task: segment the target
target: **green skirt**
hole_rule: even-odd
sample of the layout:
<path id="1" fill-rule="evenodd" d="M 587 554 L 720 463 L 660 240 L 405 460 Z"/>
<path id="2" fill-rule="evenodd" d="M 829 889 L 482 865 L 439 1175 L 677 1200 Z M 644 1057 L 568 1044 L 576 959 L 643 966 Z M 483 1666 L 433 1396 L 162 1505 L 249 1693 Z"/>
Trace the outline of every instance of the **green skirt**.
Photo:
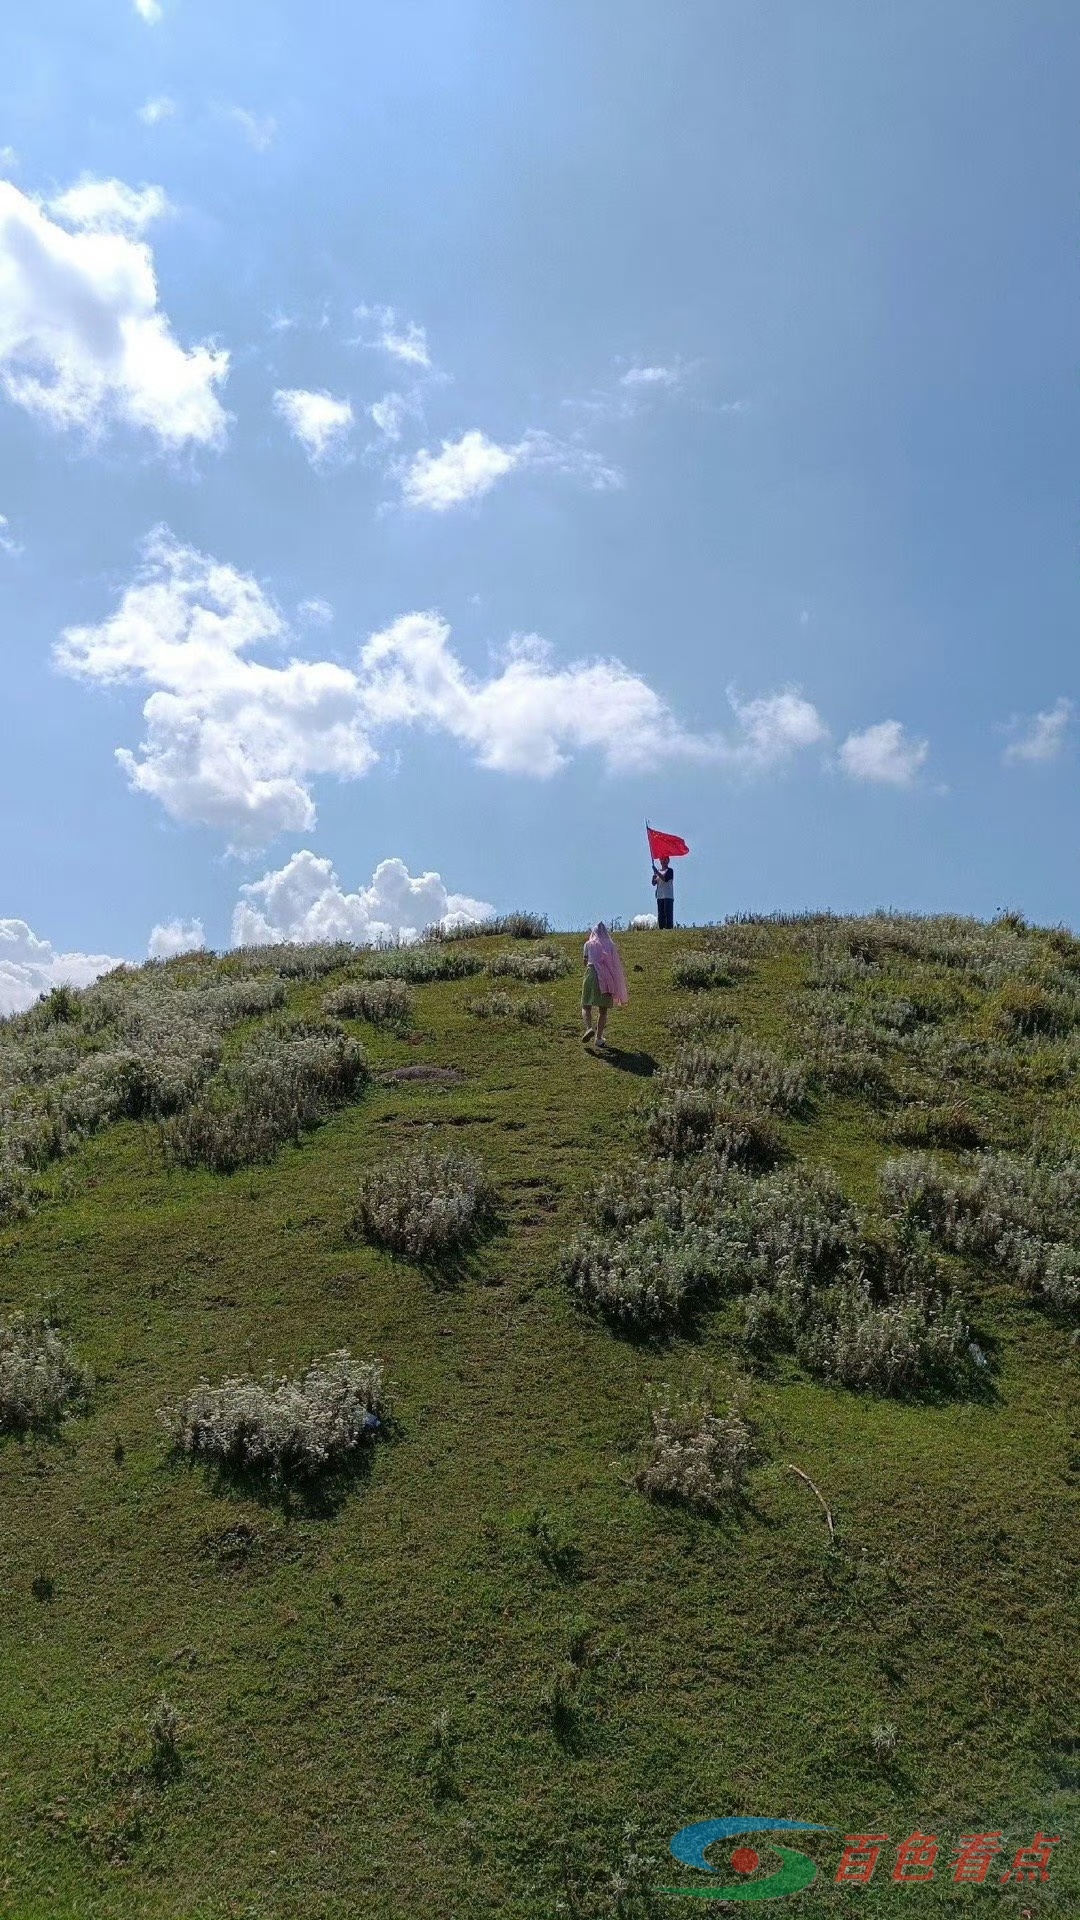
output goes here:
<path id="1" fill-rule="evenodd" d="M 601 993 L 596 969 L 592 964 L 586 967 L 583 983 L 581 1003 L 583 1008 L 596 1007 L 609 1010 L 614 1004 L 611 993 Z"/>

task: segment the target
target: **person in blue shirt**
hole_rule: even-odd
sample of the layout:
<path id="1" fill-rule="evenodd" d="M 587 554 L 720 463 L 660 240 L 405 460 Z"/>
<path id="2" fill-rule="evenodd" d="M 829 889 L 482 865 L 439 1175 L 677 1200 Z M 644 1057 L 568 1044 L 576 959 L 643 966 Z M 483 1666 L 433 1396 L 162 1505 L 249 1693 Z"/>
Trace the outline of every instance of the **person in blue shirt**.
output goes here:
<path id="1" fill-rule="evenodd" d="M 674 876 L 669 856 L 665 854 L 661 858 L 659 866 L 654 861 L 652 868 L 652 882 L 656 895 L 658 927 L 662 930 L 671 930 L 674 924 Z"/>

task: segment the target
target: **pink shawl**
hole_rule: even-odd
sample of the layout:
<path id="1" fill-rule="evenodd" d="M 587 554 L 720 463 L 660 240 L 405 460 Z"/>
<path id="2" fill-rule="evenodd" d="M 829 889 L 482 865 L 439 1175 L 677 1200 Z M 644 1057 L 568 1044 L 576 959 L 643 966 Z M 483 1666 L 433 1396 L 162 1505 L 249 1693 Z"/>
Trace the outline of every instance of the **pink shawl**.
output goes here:
<path id="1" fill-rule="evenodd" d="M 595 967 L 600 992 L 611 995 L 615 1006 L 625 1006 L 628 1002 L 628 988 L 619 952 L 604 923 L 600 922 L 594 928 L 585 944 L 584 954 L 586 964 Z"/>

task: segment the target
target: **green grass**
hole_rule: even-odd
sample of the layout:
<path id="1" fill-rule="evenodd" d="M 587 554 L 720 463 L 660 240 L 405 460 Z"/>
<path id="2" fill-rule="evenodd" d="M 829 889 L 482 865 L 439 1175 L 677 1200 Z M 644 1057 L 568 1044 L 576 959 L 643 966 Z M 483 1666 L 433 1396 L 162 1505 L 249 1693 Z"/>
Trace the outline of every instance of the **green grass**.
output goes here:
<path id="1" fill-rule="evenodd" d="M 582 1196 L 606 1165 L 638 1154 L 649 1073 L 676 1051 L 670 1018 L 706 997 L 671 985 L 672 945 L 654 932 L 620 935 L 632 1004 L 610 1020 L 611 1058 L 582 1046 L 577 1008 L 580 936 L 553 936 L 575 971 L 543 988 L 555 1007 L 549 1027 L 513 1026 L 470 1016 L 475 978 L 417 985 L 411 1035 L 347 1021 L 374 1070 L 367 1092 L 269 1164 L 224 1177 L 166 1167 L 153 1122 L 112 1125 L 46 1175 L 51 1197 L 34 1216 L 0 1228 L 0 1318 L 51 1303 L 65 1339 L 96 1376 L 91 1404 L 53 1435 L 0 1436 L 0 1912 L 5 1920 L 468 1920 L 587 1920 L 684 1908 L 614 1891 L 631 1821 L 663 1884 L 695 1883 L 666 1853 L 678 1826 L 731 1813 L 807 1819 L 841 1830 L 806 1842 L 822 1873 L 797 1908 L 810 1914 L 1080 1913 L 1077 1543 L 1080 1538 L 1080 1345 L 1004 1276 L 954 1262 L 960 1301 L 993 1362 L 992 1392 L 912 1403 L 822 1388 L 786 1359 L 757 1374 L 737 1344 L 734 1302 L 662 1345 L 626 1340 L 580 1312 L 553 1276 L 560 1249 L 579 1227 Z M 157 1414 L 203 1378 L 300 1371 L 338 1348 L 384 1362 L 391 1426 L 349 1479 L 253 1491 L 172 1459 Z M 409 1144 L 464 1147 L 486 1165 L 501 1194 L 498 1231 L 442 1275 L 391 1258 L 349 1234 L 360 1177 Z M 691 1398 L 707 1387 L 718 1405 L 738 1396 L 757 1446 L 744 1501 L 711 1520 L 648 1501 L 634 1487 L 657 1394 Z M 1036 1122 L 1075 1134 L 1068 1076 L 1046 1089 L 1045 1060 L 1010 1086 L 944 1084 L 890 1041 L 890 1071 L 926 1106 L 969 1100 L 989 1141 L 1024 1144 Z M 810 955 L 781 927 L 721 997 L 739 1035 L 801 1060 Z M 791 1153 L 833 1167 L 851 1199 L 866 1205 L 891 1146 L 883 1109 L 844 1094 L 779 1125 Z M 1065 1836 L 1047 1887 L 953 1889 L 947 1856 L 961 1834 L 1002 1827 L 1009 1855 L 1039 1828 Z M 832 1888 L 844 1831 L 888 1832 L 897 1844 L 917 1826 L 943 1846 L 932 1887 L 892 1888 L 890 1848 L 867 1891 Z M 313 1018 L 354 961 L 289 983 L 289 1013 Z M 1001 982 L 973 985 L 955 1019 L 972 1036 L 991 1026 Z M 458 1067 L 461 1083 L 389 1082 L 378 1075 L 406 1063 Z M 176 1754 L 166 1765 L 149 1729 L 163 1695 L 180 1718 Z M 902 957 L 889 963 L 894 991 L 951 975 Z M 836 1519 L 834 1546 L 818 1503 L 790 1464 L 811 1475 Z M 898 1729 L 893 1757 L 875 1757 L 873 1727 Z"/>

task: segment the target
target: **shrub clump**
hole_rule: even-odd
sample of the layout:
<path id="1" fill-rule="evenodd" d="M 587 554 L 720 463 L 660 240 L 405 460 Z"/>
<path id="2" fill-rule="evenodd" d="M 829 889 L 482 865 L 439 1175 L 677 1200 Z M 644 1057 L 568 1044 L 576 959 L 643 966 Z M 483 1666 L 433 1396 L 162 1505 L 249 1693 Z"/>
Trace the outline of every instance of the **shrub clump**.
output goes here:
<path id="1" fill-rule="evenodd" d="M 370 1077 L 366 1058 L 357 1044 L 338 1029 L 297 1022 L 289 1025 L 267 1026 L 256 1033 L 247 1047 L 223 1070 L 210 1094 L 164 1125 L 161 1140 L 167 1159 L 187 1168 L 203 1166 L 222 1174 L 271 1157 L 286 1140 L 299 1140 L 303 1132 L 320 1124 L 334 1108 L 356 1098 Z"/>
<path id="2" fill-rule="evenodd" d="M 586 1229 L 561 1253 L 558 1272 L 583 1306 L 609 1320 L 624 1331 L 655 1333 L 673 1327 L 709 1286 L 719 1266 L 719 1251 L 713 1236 L 705 1229 L 685 1229 L 655 1217 L 635 1221 L 619 1234 L 607 1235 Z"/>
<path id="3" fill-rule="evenodd" d="M 398 1032 L 409 1032 L 413 1018 L 413 998 L 407 983 L 402 979 L 351 980 L 328 993 L 323 1000 L 323 1013 L 333 1018 L 360 1019 L 374 1026 Z"/>
<path id="4" fill-rule="evenodd" d="M 515 1021 L 519 1023 L 537 1026 L 550 1023 L 554 1010 L 552 1000 L 537 994 L 515 996 L 505 991 L 496 990 L 468 1001 L 468 1012 L 476 1018 Z"/>
<path id="5" fill-rule="evenodd" d="M 119 1120 L 161 1119 L 182 1111 L 203 1090 L 219 1061 L 225 1032 L 243 1020 L 279 1005 L 286 995 L 281 980 L 227 973 L 214 956 L 204 954 L 134 970 L 119 968 L 88 989 L 58 988 L 24 1013 L 0 1020 L 0 1220 L 31 1211 L 44 1191 L 36 1176 L 48 1163 L 72 1152 L 87 1136 Z"/>
<path id="6" fill-rule="evenodd" d="M 1006 1037 L 1052 1036 L 1064 1032 L 1077 1023 L 1080 1012 L 1075 997 L 1052 992 L 1035 980 L 1011 977 L 1003 983 L 987 1005 L 992 1025 Z"/>
<path id="7" fill-rule="evenodd" d="M 782 1142 L 773 1121 L 767 1116 L 738 1110 L 714 1088 L 696 1086 L 676 1086 L 656 1099 L 646 1121 L 646 1137 L 650 1150 L 659 1157 L 677 1161 L 708 1152 L 735 1164 L 764 1168 L 775 1164 L 783 1154 Z"/>
<path id="8" fill-rule="evenodd" d="M 524 910 L 514 910 L 502 915 L 495 915 L 483 921 L 475 922 L 463 921 L 447 926 L 436 925 L 424 929 L 423 940 L 453 942 L 481 937 L 501 936 L 519 939 L 542 939 L 551 931 L 549 917 Z"/>
<path id="9" fill-rule="evenodd" d="M 684 990 L 696 992 L 734 986 L 751 972 L 749 962 L 728 952 L 685 950 L 675 956 L 671 969 L 671 978 L 674 985 Z"/>
<path id="10" fill-rule="evenodd" d="M 708 1036 L 729 1031 L 735 1026 L 737 1016 L 719 1001 L 702 999 L 675 1013 L 668 1022 L 671 1033 L 680 1041 L 701 1042 Z"/>
<path id="11" fill-rule="evenodd" d="M 754 1111 L 794 1115 L 805 1111 L 809 1103 L 809 1087 L 806 1072 L 800 1063 L 785 1061 L 767 1049 L 741 1039 L 734 1039 L 725 1044 L 691 1044 L 678 1047 L 670 1064 L 658 1076 L 660 1088 L 700 1088 L 713 1090 L 732 1106 L 742 1105 Z"/>
<path id="12" fill-rule="evenodd" d="M 718 1157 L 706 1155 L 692 1162 L 627 1172 L 604 1181 L 587 1204 L 587 1226 L 561 1257 L 559 1272 L 583 1305 L 604 1315 L 620 1328 L 650 1334 L 669 1329 L 692 1308 L 733 1293 L 745 1295 L 743 1341 L 748 1351 L 761 1357 L 789 1351 L 812 1374 L 845 1386 L 895 1394 L 956 1381 L 968 1368 L 968 1329 L 950 1303 L 942 1269 L 915 1232 L 875 1232 L 851 1207 L 831 1174 L 796 1166 L 756 1176 Z"/>
<path id="13" fill-rule="evenodd" d="M 400 980 L 414 985 L 463 979 L 483 971 L 484 961 L 475 953 L 460 951 L 435 943 L 392 949 L 373 956 L 365 964 L 365 975 L 371 979 Z"/>
<path id="14" fill-rule="evenodd" d="M 11 1151 L 7 1143 L 0 1141 L 0 1224 L 26 1217 L 32 1213 L 40 1197 L 41 1184 L 27 1164 Z"/>
<path id="15" fill-rule="evenodd" d="M 366 1175 L 362 1181 L 352 1228 L 356 1234 L 406 1259 L 422 1264 L 459 1251 L 474 1241 L 495 1216 L 497 1194 L 483 1166 L 470 1155 L 456 1150 L 441 1151 L 423 1147 L 410 1150 Z"/>
<path id="16" fill-rule="evenodd" d="M 313 1364 L 301 1377 L 228 1378 L 216 1387 L 203 1380 L 174 1407 L 162 1410 L 159 1416 L 177 1452 L 234 1470 L 268 1471 L 276 1475 L 313 1475 L 346 1460 L 376 1435 L 385 1415 L 382 1363 L 356 1361 L 345 1348 Z"/>
<path id="17" fill-rule="evenodd" d="M 985 1132 L 979 1117 L 965 1100 L 959 1099 L 939 1105 L 915 1105 L 904 1108 L 891 1119 L 886 1129 L 888 1139 L 899 1145 L 920 1149 L 936 1147 L 955 1151 L 985 1146 Z"/>
<path id="18" fill-rule="evenodd" d="M 1022 1155 L 996 1152 L 979 1152 L 968 1166 L 952 1171 L 928 1154 L 914 1154 L 886 1162 L 879 1181 L 883 1209 L 901 1230 L 925 1232 L 947 1251 L 986 1260 L 1055 1310 L 1072 1314 L 1080 1311 L 1080 1156 L 1066 1148 L 1045 1145 Z"/>
<path id="19" fill-rule="evenodd" d="M 495 956 L 488 962 L 488 971 L 491 976 L 513 978 L 534 983 L 549 982 L 563 977 L 571 971 L 571 963 L 564 953 L 552 945 L 544 944 L 525 951 L 510 950 Z"/>
<path id="20" fill-rule="evenodd" d="M 718 1415 L 707 1395 L 680 1402 L 666 1398 L 651 1411 L 651 1438 L 648 1458 L 634 1479 L 639 1490 L 652 1499 L 682 1505 L 696 1512 L 713 1516 L 744 1489 L 752 1454 L 751 1431 L 735 1406 Z"/>
<path id="21" fill-rule="evenodd" d="M 848 1285 L 824 1303 L 823 1311 L 795 1329 L 794 1347 L 801 1362 L 824 1379 L 853 1389 L 865 1388 L 898 1395 L 952 1379 L 967 1369 L 970 1332 L 958 1311 L 937 1295 L 902 1297 L 877 1303 L 859 1285 Z"/>
<path id="22" fill-rule="evenodd" d="M 46 1321 L 16 1315 L 10 1322 L 0 1322 L 0 1430 L 19 1431 L 52 1426 L 87 1398 L 93 1385 L 91 1372 L 79 1363 L 54 1327 Z"/>

